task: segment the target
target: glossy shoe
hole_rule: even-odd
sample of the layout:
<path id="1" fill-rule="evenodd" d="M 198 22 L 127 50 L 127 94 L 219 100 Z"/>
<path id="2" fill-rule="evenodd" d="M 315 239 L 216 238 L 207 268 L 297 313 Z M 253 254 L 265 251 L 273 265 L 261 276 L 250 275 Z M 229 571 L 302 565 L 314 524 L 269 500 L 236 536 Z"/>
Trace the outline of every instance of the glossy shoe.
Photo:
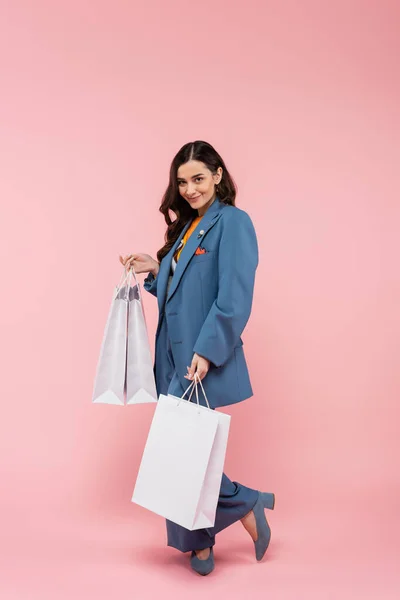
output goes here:
<path id="1" fill-rule="evenodd" d="M 193 570 L 194 570 L 201 575 L 207 575 L 213 571 L 214 567 L 214 562 L 213 547 L 211 547 L 209 557 L 206 559 L 202 560 L 198 558 L 195 551 L 192 551 L 190 563 Z"/>
<path id="2" fill-rule="evenodd" d="M 261 561 L 268 547 L 271 536 L 271 530 L 267 521 L 264 510 L 265 508 L 274 509 L 275 501 L 275 495 L 272 493 L 267 493 L 259 492 L 258 500 L 253 508 L 253 512 L 255 517 L 257 532 L 257 539 L 254 543 L 256 556 L 257 561 Z"/>

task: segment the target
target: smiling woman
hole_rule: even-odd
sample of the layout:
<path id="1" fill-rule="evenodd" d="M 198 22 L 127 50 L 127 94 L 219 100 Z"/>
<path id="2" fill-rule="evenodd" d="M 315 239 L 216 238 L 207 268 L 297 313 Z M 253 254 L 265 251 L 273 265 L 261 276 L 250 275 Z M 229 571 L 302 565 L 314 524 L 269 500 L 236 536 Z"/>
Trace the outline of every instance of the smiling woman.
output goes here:
<path id="1" fill-rule="evenodd" d="M 160 207 L 167 225 L 166 242 L 157 254 L 158 262 L 146 254 L 134 254 L 121 260 L 129 269 L 132 264 L 137 272 L 149 272 L 143 285 L 147 291 L 157 297 L 159 309 L 154 370 L 158 394 L 182 396 L 187 388 L 187 381 L 198 377 L 204 381 L 204 390 L 212 409 L 246 400 L 253 394 L 241 336 L 251 313 L 255 276 L 258 263 L 258 245 L 254 226 L 248 214 L 235 206 L 236 187 L 221 157 L 211 145 L 203 141 L 196 141 L 183 146 L 172 161 L 169 182 Z M 183 552 L 191 551 L 191 567 L 204 576 L 214 569 L 213 549 L 216 534 L 239 519 L 253 539 L 257 561 L 265 555 L 270 539 L 270 531 L 263 508 L 274 508 L 274 494 L 261 492 L 232 481 L 223 473 L 214 527 L 190 531 L 167 519 L 168 544 Z M 172 222 L 169 211 L 176 213 L 176 219 Z"/>

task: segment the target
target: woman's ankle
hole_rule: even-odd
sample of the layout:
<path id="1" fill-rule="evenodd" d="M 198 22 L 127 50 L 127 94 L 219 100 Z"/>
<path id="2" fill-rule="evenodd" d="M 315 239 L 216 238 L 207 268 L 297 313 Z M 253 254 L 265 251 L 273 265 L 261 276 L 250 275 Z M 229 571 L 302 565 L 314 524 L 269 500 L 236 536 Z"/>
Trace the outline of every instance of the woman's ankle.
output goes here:
<path id="1" fill-rule="evenodd" d="M 201 560 L 207 560 L 210 554 L 210 548 L 205 548 L 207 549 L 195 550 L 195 551 L 197 558 L 199 558 Z"/>

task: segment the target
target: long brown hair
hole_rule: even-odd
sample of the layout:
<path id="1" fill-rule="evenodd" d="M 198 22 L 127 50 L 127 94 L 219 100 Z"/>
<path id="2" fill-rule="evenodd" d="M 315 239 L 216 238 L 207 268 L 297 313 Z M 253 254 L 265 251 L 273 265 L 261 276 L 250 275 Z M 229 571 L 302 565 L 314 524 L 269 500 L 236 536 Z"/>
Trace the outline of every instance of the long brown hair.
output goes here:
<path id="1" fill-rule="evenodd" d="M 174 244 L 186 224 L 195 217 L 198 216 L 198 211 L 190 206 L 182 197 L 179 192 L 177 177 L 177 172 L 179 167 L 191 160 L 203 162 L 214 175 L 220 166 L 223 170 L 222 178 L 216 189 L 217 196 L 222 203 L 229 204 L 234 206 L 237 190 L 236 184 L 228 171 L 222 158 L 210 144 L 204 141 L 198 140 L 186 144 L 180 149 L 173 159 L 170 167 L 169 182 L 168 186 L 163 196 L 159 210 L 164 216 L 167 226 L 164 246 L 157 251 L 157 259 L 160 263 L 163 257 L 167 254 Z M 175 213 L 176 219 L 172 222 L 169 211 Z"/>

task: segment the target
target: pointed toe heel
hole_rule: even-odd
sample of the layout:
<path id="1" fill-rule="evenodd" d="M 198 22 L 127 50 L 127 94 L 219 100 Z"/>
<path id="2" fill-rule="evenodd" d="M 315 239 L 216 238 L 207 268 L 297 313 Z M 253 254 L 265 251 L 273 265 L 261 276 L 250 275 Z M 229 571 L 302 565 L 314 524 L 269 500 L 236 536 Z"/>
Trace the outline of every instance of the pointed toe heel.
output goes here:
<path id="1" fill-rule="evenodd" d="M 272 493 L 267 493 L 259 492 L 259 497 L 253 509 L 254 516 L 255 516 L 257 532 L 257 539 L 254 543 L 256 556 L 257 561 L 261 561 L 269 545 L 271 536 L 271 530 L 265 515 L 264 509 L 266 508 L 273 509 L 275 504 L 275 495 Z"/>
<path id="2" fill-rule="evenodd" d="M 193 570 L 203 576 L 207 575 L 213 571 L 215 566 L 214 562 L 213 547 L 210 548 L 210 553 L 208 558 L 204 560 L 198 558 L 195 551 L 192 551 L 190 563 Z"/>

